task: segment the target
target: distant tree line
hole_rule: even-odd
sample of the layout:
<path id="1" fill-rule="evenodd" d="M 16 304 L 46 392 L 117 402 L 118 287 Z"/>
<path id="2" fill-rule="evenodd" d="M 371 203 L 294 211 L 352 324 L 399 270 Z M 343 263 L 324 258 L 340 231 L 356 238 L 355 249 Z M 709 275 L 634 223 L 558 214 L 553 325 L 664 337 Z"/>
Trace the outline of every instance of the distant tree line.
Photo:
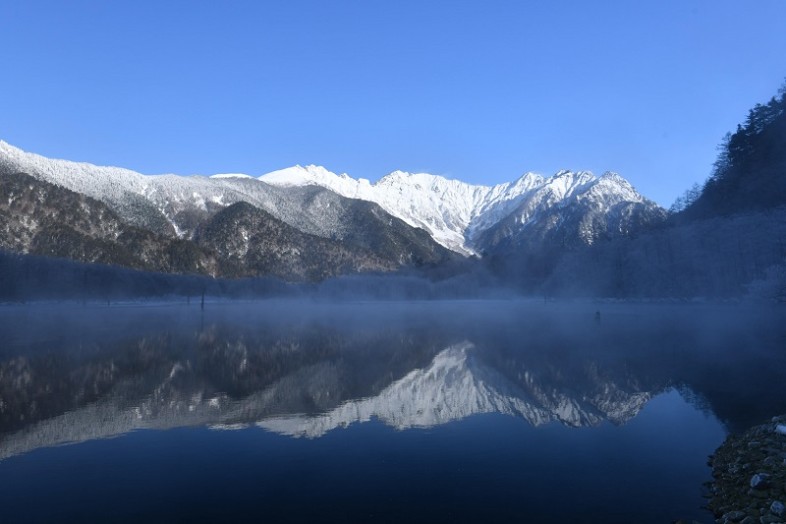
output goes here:
<path id="1" fill-rule="evenodd" d="M 325 279 L 319 282 L 287 282 L 274 277 L 261 277 L 238 279 L 214 278 L 197 275 L 182 275 L 135 270 L 112 265 L 82 263 L 64 259 L 11 253 L 0 251 L 0 303 L 22 303 L 30 301 L 57 300 L 96 302 L 111 304 L 116 301 L 158 299 L 197 302 L 203 295 L 211 299 L 250 299 L 280 297 L 305 297 L 348 300 L 423 300 L 499 296 L 504 285 L 475 261 L 458 262 L 453 266 L 406 270 L 396 273 L 368 273 L 342 276 Z"/>
<path id="2" fill-rule="evenodd" d="M 110 302 L 117 300 L 159 298 L 171 299 L 177 297 L 187 300 L 204 296 L 235 298 L 290 295 L 304 292 L 303 286 L 289 285 L 275 278 L 231 279 L 217 279 L 196 275 L 177 275 L 136 270 L 110 265 L 81 263 L 65 259 L 17 254 L 0 251 L 0 302 L 21 302 L 43 300 L 74 300 Z"/>

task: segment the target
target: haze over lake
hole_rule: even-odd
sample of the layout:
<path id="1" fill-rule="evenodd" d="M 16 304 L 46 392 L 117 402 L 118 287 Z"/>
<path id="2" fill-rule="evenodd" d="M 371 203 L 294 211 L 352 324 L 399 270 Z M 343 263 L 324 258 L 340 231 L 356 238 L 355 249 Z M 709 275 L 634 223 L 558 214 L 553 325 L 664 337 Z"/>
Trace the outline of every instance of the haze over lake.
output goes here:
<path id="1" fill-rule="evenodd" d="M 540 521 L 666 522 L 678 518 L 711 519 L 703 508 L 702 484 L 711 477 L 705 461 L 727 434 L 786 411 L 786 331 L 782 310 L 756 306 L 507 301 L 386 302 L 343 303 L 303 301 L 192 304 L 51 306 L 5 306 L 0 309 L 0 500 L 5 522 L 86 521 L 342 521 L 415 522 Z"/>

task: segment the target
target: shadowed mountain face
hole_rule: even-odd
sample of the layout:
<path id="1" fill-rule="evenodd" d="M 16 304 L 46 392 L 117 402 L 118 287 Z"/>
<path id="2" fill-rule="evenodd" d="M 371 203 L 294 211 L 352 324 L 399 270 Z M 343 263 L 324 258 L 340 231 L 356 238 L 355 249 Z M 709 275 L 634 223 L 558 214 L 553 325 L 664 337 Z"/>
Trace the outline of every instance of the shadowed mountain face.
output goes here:
<path id="1" fill-rule="evenodd" d="M 225 274 L 234 277 L 243 277 L 259 275 L 273 275 L 289 280 L 319 280 L 332 275 L 366 270 L 387 271 L 397 268 L 396 262 L 382 259 L 369 250 L 352 250 L 340 242 L 304 233 L 278 220 L 270 214 L 244 202 L 239 202 L 224 209 L 200 226 L 195 235 L 196 244 L 218 255 L 220 259 L 225 261 Z"/>
<path id="2" fill-rule="evenodd" d="M 41 181 L 23 173 L 0 173 L 0 248 L 11 252 L 65 258 L 83 262 L 120 265 L 132 268 L 164 272 L 214 274 L 218 273 L 218 264 L 215 256 L 190 242 L 131 225 L 123 220 L 104 203 L 78 193 Z"/>
<path id="3" fill-rule="evenodd" d="M 367 271 L 392 271 L 403 266 L 420 266 L 431 263 L 446 262 L 457 257 L 432 242 L 424 231 L 414 230 L 399 220 L 386 215 L 377 205 L 359 201 L 349 201 L 327 191 L 312 189 L 310 207 L 337 208 L 344 205 L 339 227 L 330 239 L 299 231 L 262 210 L 244 202 L 239 202 L 224 209 L 199 226 L 194 236 L 195 243 L 211 252 L 215 252 L 221 260 L 226 261 L 225 276 L 237 276 L 273 275 L 289 280 L 320 280 L 330 276 Z"/>
<path id="4" fill-rule="evenodd" d="M 665 210 L 644 199 L 634 200 L 632 196 L 619 195 L 609 189 L 604 189 L 605 185 L 619 184 L 624 188 L 630 187 L 622 178 L 611 174 L 584 183 L 572 181 L 578 187 L 568 196 L 551 206 L 547 203 L 555 198 L 551 192 L 542 191 L 523 203 L 502 220 L 480 233 L 476 244 L 486 253 L 502 253 L 514 251 L 536 252 L 555 247 L 563 249 L 577 248 L 616 238 L 626 238 L 663 222 L 667 216 Z"/>
<path id="5" fill-rule="evenodd" d="M 204 313 L 186 307 L 88 308 L 81 310 L 9 308 L 1 311 L 0 333 L 7 342 L 0 352 L 0 458 L 44 446 L 107 437 L 142 428 L 154 429 L 206 425 L 217 428 L 255 426 L 286 435 L 316 438 L 336 428 L 377 419 L 397 429 L 431 427 L 486 412 L 516 417 L 534 425 L 556 422 L 571 427 L 626 423 L 658 394 L 676 387 L 695 404 L 713 412 L 733 429 L 786 408 L 783 354 L 774 350 L 783 334 L 782 319 L 770 312 L 685 307 L 676 309 L 652 306 L 605 307 L 600 321 L 591 307 L 541 305 L 505 302 L 489 304 L 311 305 L 288 302 L 224 307 Z M 755 358 L 742 358 L 750 336 L 742 326 L 751 322 L 770 336 L 760 337 Z M 735 376 L 757 376 L 757 381 L 737 383 Z"/>

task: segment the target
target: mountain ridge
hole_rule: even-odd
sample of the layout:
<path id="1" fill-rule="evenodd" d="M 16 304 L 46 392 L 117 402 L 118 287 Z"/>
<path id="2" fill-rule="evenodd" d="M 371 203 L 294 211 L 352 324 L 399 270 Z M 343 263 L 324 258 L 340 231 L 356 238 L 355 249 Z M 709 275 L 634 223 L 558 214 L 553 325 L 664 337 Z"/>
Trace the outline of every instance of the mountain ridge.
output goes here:
<path id="1" fill-rule="evenodd" d="M 23 151 L 0 140 L 0 174 L 25 173 L 42 183 L 53 184 L 105 204 L 118 218 L 139 231 L 150 231 L 160 244 L 177 240 L 195 245 L 201 253 L 229 264 L 210 270 L 213 275 L 240 276 L 275 276 L 311 280 L 361 271 L 395 271 L 408 268 L 448 267 L 448 272 L 459 269 L 454 263 L 465 257 L 488 257 L 496 268 L 498 258 L 519 254 L 550 266 L 559 253 L 593 245 L 601 240 L 630 236 L 652 224 L 664 221 L 667 212 L 638 193 L 628 181 L 612 171 L 596 177 L 592 172 L 563 170 L 548 178 L 528 171 L 513 181 L 492 186 L 476 185 L 431 174 L 393 171 L 376 182 L 336 174 L 320 166 L 295 166 L 256 177 L 233 172 L 208 176 L 146 175 L 122 168 L 51 159 Z M 212 238 L 209 246 L 198 244 L 216 217 L 224 222 L 220 229 L 225 239 Z M 273 246 L 263 236 L 247 228 L 251 223 L 277 238 L 275 253 L 262 253 L 261 246 Z M 246 246 L 253 257 L 235 257 L 244 233 L 258 245 Z M 241 213 L 221 213 L 242 201 L 270 217 L 248 209 Z M 288 268 L 270 266 L 277 259 Z M 329 269 L 324 263 L 342 261 Z M 100 252 L 86 259 L 102 259 Z M 50 246 L 44 246 L 37 251 L 44 254 Z M 282 222 L 271 229 L 272 220 Z M 227 216 L 237 220 L 227 224 Z"/>
<path id="2" fill-rule="evenodd" d="M 626 201 L 650 210 L 654 219 L 665 218 L 665 211 L 639 194 L 628 181 L 616 173 L 608 172 L 598 177 L 587 171 L 563 170 L 548 178 L 528 171 L 513 181 L 492 186 L 472 184 L 427 173 L 410 173 L 402 171 L 393 171 L 374 183 L 362 178 L 355 179 L 346 174 L 336 174 L 316 165 L 302 166 L 298 165 L 262 175 L 258 180 L 281 187 L 321 186 L 348 197 L 376 202 L 387 211 L 415 227 L 426 228 L 437 242 L 448 248 L 463 254 L 476 254 L 484 250 L 483 233 L 524 207 L 525 211 L 519 213 L 519 223 L 525 223 L 531 214 L 525 208 L 561 205 L 567 205 L 581 198 L 580 194 L 599 187 L 616 201 Z"/>
<path id="3" fill-rule="evenodd" d="M 145 175 L 123 168 L 96 166 L 90 163 L 55 160 L 21 150 L 0 140 L 0 166 L 30 174 L 105 202 L 130 223 L 163 234 L 187 238 L 195 232 L 196 225 L 221 209 L 239 201 L 249 202 L 306 233 L 330 237 L 334 231 L 326 231 L 321 217 L 310 217 L 298 212 L 297 189 L 318 186 L 347 198 L 375 203 L 391 215 L 414 228 L 424 229 L 440 245 L 464 255 L 480 254 L 495 249 L 496 243 L 486 241 L 493 236 L 488 232 L 504 222 L 511 235 L 529 227 L 537 209 L 572 206 L 582 199 L 587 212 L 602 213 L 611 206 L 604 203 L 604 199 L 635 204 L 644 209 L 650 220 L 662 220 L 666 212 L 639 194 L 627 180 L 615 173 L 608 172 L 599 177 L 587 171 L 563 170 L 548 178 L 528 171 L 513 181 L 490 186 L 472 184 L 427 173 L 410 173 L 398 170 L 387 174 L 376 182 L 334 173 L 321 166 L 294 166 L 255 177 L 239 173 L 219 174 L 211 176 Z M 586 194 L 594 194 L 595 198 L 587 199 Z"/>

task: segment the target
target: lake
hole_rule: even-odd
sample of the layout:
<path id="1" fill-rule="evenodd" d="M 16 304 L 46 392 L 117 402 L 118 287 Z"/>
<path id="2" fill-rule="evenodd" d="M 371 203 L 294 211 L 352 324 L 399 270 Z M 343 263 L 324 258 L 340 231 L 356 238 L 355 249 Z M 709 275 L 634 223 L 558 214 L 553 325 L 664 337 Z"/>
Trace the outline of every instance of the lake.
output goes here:
<path id="1" fill-rule="evenodd" d="M 704 482 L 711 479 L 706 457 L 731 433 L 786 412 L 786 312 L 781 308 L 735 305 L 529 301 L 525 300 L 337 303 L 292 300 L 196 304 L 30 305 L 0 306 L 0 505 L 3 522 L 667 522 L 680 518 L 711 522 L 713 516 L 703 508 Z"/>

